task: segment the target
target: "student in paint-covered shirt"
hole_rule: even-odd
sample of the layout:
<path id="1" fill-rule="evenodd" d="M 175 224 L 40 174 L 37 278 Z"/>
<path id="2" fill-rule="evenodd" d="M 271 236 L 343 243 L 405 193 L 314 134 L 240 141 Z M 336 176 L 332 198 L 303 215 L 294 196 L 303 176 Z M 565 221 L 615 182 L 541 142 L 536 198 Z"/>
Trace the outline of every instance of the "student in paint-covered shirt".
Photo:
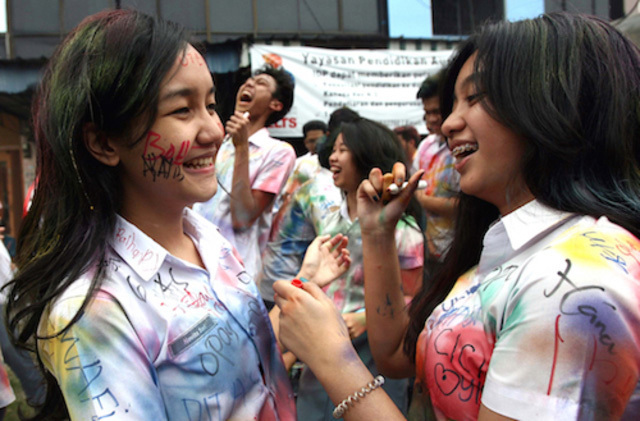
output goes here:
<path id="1" fill-rule="evenodd" d="M 21 231 L 16 273 L 7 300 L 10 329 L 22 347 L 37 348 L 37 356 L 46 369 L 47 395 L 38 414 L 56 419 L 180 420 L 225 419 L 296 420 L 296 415 L 292 392 L 265 308 L 235 249 L 213 225 L 187 208 L 195 203 L 209 200 L 216 192 L 215 160 L 225 132 L 216 111 L 213 79 L 201 53 L 191 45 L 184 27 L 131 10 L 112 10 L 86 17 L 64 40 L 50 60 L 35 102 L 33 118 L 40 159 L 37 169 L 38 185 Z"/>
<path id="2" fill-rule="evenodd" d="M 216 163 L 216 171 L 220 189 L 210 200 L 193 205 L 195 210 L 220 228 L 221 232 L 237 249 L 249 274 L 255 278 L 261 267 L 261 256 L 268 240 L 273 218 L 272 209 L 294 167 L 296 156 L 293 147 L 288 143 L 271 137 L 266 127 L 277 122 L 287 114 L 293 104 L 294 82 L 291 75 L 284 69 L 267 66 L 255 72 L 237 91 L 235 111 L 227 124 L 229 136 L 222 142 Z"/>
<path id="3" fill-rule="evenodd" d="M 383 187 L 382 171 L 374 170 L 358 191 L 358 214 L 362 231 L 368 330 L 372 353 L 379 371 L 391 377 L 416 375 L 416 385 L 408 418 L 412 420 L 549 420 L 635 420 L 640 412 L 640 209 L 640 118 L 636 112 L 640 99 L 640 50 L 615 29 L 598 18 L 558 13 L 518 22 L 503 22 L 485 27 L 463 43 L 447 69 L 442 105 L 446 118 L 442 126 L 459 173 L 461 193 L 454 240 L 440 271 L 404 310 L 398 261 L 393 258 L 395 225 L 422 173 L 411 176 L 408 189 L 386 205 L 378 201 Z M 344 420 L 403 419 L 358 358 L 346 338 L 346 328 L 334 322 L 336 311 L 329 299 L 311 284 L 301 291 L 279 281 L 274 286 L 281 309 L 280 338 L 285 346 L 311 367 L 337 406 L 344 410 Z M 406 171 L 402 166 L 394 167 L 393 178 L 404 178 Z M 314 352 L 322 342 L 324 353 Z"/>
<path id="4" fill-rule="evenodd" d="M 373 371 L 375 367 L 368 344 L 365 308 L 365 277 L 362 258 L 362 241 L 359 222 L 356 217 L 357 207 L 355 200 L 357 187 L 373 167 L 379 165 L 390 170 L 395 162 L 403 159 L 404 153 L 392 131 L 379 123 L 363 118 L 355 118 L 350 121 L 344 122 L 332 133 L 328 141 L 332 152 L 328 159 L 334 184 L 342 193 L 342 201 L 326 210 L 320 208 L 327 202 L 322 199 L 323 189 L 313 188 L 314 184 L 303 185 L 293 197 L 303 194 L 309 195 L 308 199 L 297 197 L 290 205 L 288 215 L 280 225 L 280 231 L 284 235 L 269 245 L 265 258 L 263 270 L 266 275 L 262 280 L 260 286 L 262 294 L 266 299 L 274 279 L 287 279 L 288 274 L 295 273 L 301 263 L 296 263 L 296 255 L 304 255 L 305 240 L 298 237 L 298 233 L 306 233 L 313 230 L 315 235 L 330 235 L 343 234 L 349 238 L 348 248 L 352 263 L 344 274 L 324 288 L 349 328 L 348 334 L 358 354 Z M 413 206 L 397 224 L 396 236 L 391 240 L 397 245 L 397 252 L 392 257 L 400 260 L 400 267 L 403 278 L 404 294 L 408 302 L 419 287 L 424 259 L 424 243 L 421 229 L 417 222 L 421 210 L 417 202 L 412 201 Z M 301 373 L 296 403 L 298 411 L 307 420 L 322 420 L 331 417 L 329 398 L 310 369 L 306 368 Z M 387 382 L 384 386 L 402 412 L 406 411 L 407 391 L 407 379 L 398 378 Z"/>

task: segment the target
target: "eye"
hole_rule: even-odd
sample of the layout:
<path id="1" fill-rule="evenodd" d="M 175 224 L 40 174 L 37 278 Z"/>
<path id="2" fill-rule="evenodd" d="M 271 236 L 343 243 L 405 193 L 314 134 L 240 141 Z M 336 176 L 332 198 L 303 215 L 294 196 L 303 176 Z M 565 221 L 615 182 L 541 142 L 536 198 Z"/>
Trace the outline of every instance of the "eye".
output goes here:
<path id="1" fill-rule="evenodd" d="M 477 92 L 479 93 L 472 94 L 468 96 L 467 96 L 466 100 L 471 104 L 473 104 L 477 102 L 485 96 L 485 92 Z"/>
<path id="2" fill-rule="evenodd" d="M 217 112 L 217 104 L 215 103 L 211 103 L 207 105 L 207 109 L 211 112 Z"/>
<path id="3" fill-rule="evenodd" d="M 181 107 L 173 111 L 171 114 L 178 115 L 183 115 L 189 113 L 189 108 L 185 107 Z"/>

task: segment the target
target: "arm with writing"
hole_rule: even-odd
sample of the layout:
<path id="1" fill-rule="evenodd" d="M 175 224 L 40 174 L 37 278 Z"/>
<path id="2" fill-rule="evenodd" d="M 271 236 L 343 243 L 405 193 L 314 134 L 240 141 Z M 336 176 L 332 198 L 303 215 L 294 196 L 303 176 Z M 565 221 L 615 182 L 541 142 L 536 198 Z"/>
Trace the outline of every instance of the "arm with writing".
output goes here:
<path id="1" fill-rule="evenodd" d="M 373 169 L 368 180 L 363 181 L 358 190 L 358 213 L 362 230 L 365 289 L 365 305 L 367 309 L 368 338 L 376 365 L 382 373 L 392 377 L 409 377 L 415 374 L 414 362 L 409 359 L 403 351 L 404 336 L 409 322 L 402 285 L 402 277 L 395 238 L 396 225 L 409 201 L 423 172 L 419 171 L 412 176 L 407 187 L 384 207 L 380 199 L 383 188 L 382 172 L 378 169 Z M 404 180 L 405 170 L 403 165 L 396 164 L 393 171 L 394 179 Z"/>

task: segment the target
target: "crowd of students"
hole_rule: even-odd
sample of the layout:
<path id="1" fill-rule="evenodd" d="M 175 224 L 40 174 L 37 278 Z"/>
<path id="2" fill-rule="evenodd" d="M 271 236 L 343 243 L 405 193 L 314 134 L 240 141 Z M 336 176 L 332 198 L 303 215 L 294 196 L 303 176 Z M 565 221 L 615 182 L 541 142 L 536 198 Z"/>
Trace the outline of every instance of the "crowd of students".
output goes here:
<path id="1" fill-rule="evenodd" d="M 635 419 L 640 413 L 640 50 L 607 23 L 592 17 L 559 13 L 528 20 L 487 25 L 463 42 L 446 68 L 419 89 L 430 136 L 421 142 L 406 129 L 395 132 L 348 109 L 336 110 L 326 128 L 315 123 L 304 130 L 316 152 L 297 162 L 292 146 L 271 137 L 265 127 L 285 116 L 293 101 L 294 81 L 284 69 L 262 68 L 238 89 L 235 112 L 224 127 L 215 110 L 215 86 L 205 60 L 182 26 L 129 10 L 113 10 L 87 17 L 64 39 L 48 63 L 33 104 L 33 122 L 38 151 L 37 185 L 18 239 L 15 273 L 6 290 L 7 328 L 17 345 L 32 352 L 44 373 L 46 395 L 37 409 L 36 419 L 206 420 L 421 419 Z M 305 364 L 295 396 L 287 369 L 298 359 Z M 427 189 L 417 189 L 421 178 L 427 179 Z"/>

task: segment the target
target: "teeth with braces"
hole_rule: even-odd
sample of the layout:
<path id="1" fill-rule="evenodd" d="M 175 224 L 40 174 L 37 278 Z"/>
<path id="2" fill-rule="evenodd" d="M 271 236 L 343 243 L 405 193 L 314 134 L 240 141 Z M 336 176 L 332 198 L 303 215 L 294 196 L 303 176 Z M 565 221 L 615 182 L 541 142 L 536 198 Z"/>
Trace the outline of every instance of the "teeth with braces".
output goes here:
<path id="1" fill-rule="evenodd" d="M 451 153 L 455 157 L 464 153 L 469 152 L 474 152 L 478 149 L 478 145 L 476 144 L 472 144 L 468 143 L 468 144 L 461 145 L 454 148 Z"/>

